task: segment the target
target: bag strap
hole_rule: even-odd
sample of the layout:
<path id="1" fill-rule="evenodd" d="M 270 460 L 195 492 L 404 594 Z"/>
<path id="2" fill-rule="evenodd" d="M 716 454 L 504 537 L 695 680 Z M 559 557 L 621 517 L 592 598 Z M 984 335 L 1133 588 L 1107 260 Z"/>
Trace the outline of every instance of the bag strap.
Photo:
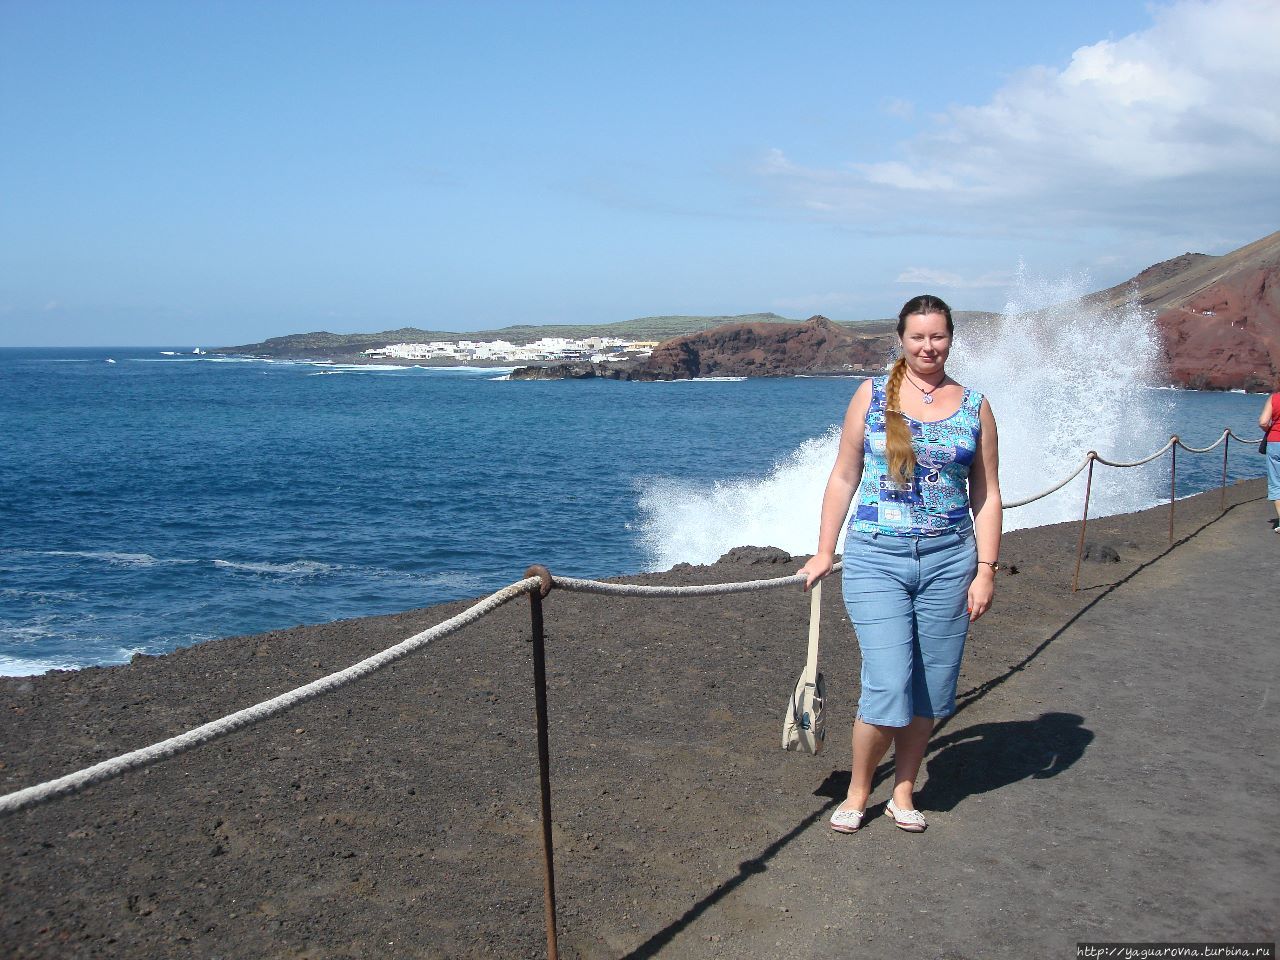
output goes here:
<path id="1" fill-rule="evenodd" d="M 819 635 L 821 607 L 822 582 L 818 581 L 810 588 L 811 598 L 808 653 L 804 676 L 806 683 L 816 683 L 819 642 Z"/>

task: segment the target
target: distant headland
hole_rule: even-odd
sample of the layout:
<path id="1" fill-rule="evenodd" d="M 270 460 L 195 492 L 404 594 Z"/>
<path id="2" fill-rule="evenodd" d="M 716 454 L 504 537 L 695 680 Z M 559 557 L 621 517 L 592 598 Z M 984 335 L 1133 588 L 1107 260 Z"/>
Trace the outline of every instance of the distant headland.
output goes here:
<path id="1" fill-rule="evenodd" d="M 664 380 L 716 376 L 776 376 L 866 373 L 883 369 L 896 347 L 892 319 L 839 322 L 818 315 L 801 322 L 771 312 L 731 316 L 654 316 L 601 325 L 514 325 L 495 330 L 462 333 L 405 328 L 377 333 L 338 334 L 318 332 L 277 337 L 259 343 L 219 348 L 209 352 L 271 358 L 438 365 L 519 366 L 512 379 L 602 378 L 628 380 Z M 1119 309 L 1129 303 L 1154 312 L 1169 384 L 1196 389 L 1273 390 L 1280 381 L 1280 235 L 1279 231 L 1220 257 L 1189 252 L 1152 266 L 1127 281 L 1082 298 L 1089 305 Z M 986 322 L 995 314 L 956 311 L 957 323 Z"/>

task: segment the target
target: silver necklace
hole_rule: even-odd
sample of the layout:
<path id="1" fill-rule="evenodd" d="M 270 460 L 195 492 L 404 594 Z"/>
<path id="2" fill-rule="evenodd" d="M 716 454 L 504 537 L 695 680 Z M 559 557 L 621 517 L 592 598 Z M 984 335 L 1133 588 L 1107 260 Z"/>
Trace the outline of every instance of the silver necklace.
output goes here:
<path id="1" fill-rule="evenodd" d="M 946 377 L 931 389 L 927 391 L 904 372 L 905 377 L 922 393 L 922 400 L 924 404 L 930 405 L 934 402 L 932 394 L 941 386 L 946 382 Z"/>

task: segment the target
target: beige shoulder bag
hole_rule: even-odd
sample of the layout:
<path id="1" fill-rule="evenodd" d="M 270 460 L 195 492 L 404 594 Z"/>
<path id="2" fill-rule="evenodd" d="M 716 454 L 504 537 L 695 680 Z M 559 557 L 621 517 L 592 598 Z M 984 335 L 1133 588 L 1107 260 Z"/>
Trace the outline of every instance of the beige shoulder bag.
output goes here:
<path id="1" fill-rule="evenodd" d="M 802 751 L 815 755 L 821 752 L 825 739 L 825 719 L 824 715 L 825 685 L 823 676 L 817 669 L 822 582 L 818 581 L 810 589 L 811 603 L 807 662 L 788 699 L 785 712 L 782 739 L 783 750 Z"/>

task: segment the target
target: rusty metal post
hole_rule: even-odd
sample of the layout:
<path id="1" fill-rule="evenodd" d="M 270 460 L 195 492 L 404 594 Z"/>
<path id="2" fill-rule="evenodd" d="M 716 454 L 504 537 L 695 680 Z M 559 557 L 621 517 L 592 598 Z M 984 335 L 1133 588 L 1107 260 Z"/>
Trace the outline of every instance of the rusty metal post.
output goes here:
<path id="1" fill-rule="evenodd" d="M 558 960 L 557 927 L 553 854 L 550 783 L 544 636 L 542 600 L 550 591 L 552 583 L 550 573 L 543 566 L 532 566 L 526 572 L 526 577 L 537 576 L 543 580 L 540 589 L 529 593 L 531 619 L 535 692 L 535 705 L 540 782 L 544 875 L 544 898 L 548 956 L 549 960 Z"/>
<path id="2" fill-rule="evenodd" d="M 1169 528 L 1168 535 L 1169 543 L 1173 544 L 1174 528 L 1174 520 L 1176 496 L 1176 472 L 1177 450 L 1180 442 L 1177 435 L 1173 435 L 1171 450 L 1171 476 L 1170 481 L 1171 485 L 1169 515 Z"/>
<path id="3" fill-rule="evenodd" d="M 1093 469 L 1097 456 L 1096 452 L 1091 450 L 1088 454 L 1088 468 L 1086 484 L 1086 492 L 1079 534 L 1077 554 L 1072 586 L 1072 592 L 1078 592 L 1079 576 L 1084 548 L 1086 527 L 1090 500 Z"/>
<path id="4" fill-rule="evenodd" d="M 1227 480 L 1228 458 L 1228 452 L 1230 440 L 1230 429 L 1228 428 L 1224 431 L 1222 475 L 1221 486 L 1220 511 L 1225 513 L 1225 489 Z"/>

